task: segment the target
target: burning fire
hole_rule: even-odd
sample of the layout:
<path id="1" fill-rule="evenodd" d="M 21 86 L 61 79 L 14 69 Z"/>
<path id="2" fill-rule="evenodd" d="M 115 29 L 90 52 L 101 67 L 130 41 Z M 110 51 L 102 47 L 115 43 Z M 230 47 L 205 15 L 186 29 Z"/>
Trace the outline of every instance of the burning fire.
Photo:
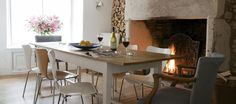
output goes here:
<path id="1" fill-rule="evenodd" d="M 166 65 L 165 71 L 163 71 L 170 74 L 174 74 L 176 69 L 175 62 L 175 61 L 173 58 L 171 61 L 170 59 Z M 175 55 L 175 47 L 173 43 L 170 47 L 171 51 L 171 55 Z"/>

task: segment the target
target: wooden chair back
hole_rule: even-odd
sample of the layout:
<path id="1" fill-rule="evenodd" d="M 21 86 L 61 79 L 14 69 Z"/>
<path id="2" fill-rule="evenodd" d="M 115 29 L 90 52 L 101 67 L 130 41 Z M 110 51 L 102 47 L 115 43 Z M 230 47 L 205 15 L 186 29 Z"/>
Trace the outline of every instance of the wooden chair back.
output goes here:
<path id="1" fill-rule="evenodd" d="M 37 64 L 39 68 L 41 76 L 42 77 L 47 77 L 48 62 L 49 62 L 47 51 L 46 49 L 35 49 L 36 56 L 37 60 Z"/>

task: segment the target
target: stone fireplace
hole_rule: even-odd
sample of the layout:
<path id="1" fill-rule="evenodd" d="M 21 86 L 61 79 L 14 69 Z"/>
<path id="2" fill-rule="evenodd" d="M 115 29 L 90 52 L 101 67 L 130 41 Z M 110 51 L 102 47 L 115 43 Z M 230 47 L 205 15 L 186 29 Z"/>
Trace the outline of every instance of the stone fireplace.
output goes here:
<path id="1" fill-rule="evenodd" d="M 127 35 L 129 35 L 131 39 L 131 44 L 136 44 L 139 46 L 139 50 L 144 50 L 148 45 L 152 45 L 162 47 L 166 47 L 166 41 L 173 35 L 177 33 L 183 33 L 191 37 L 193 40 L 200 41 L 199 56 L 207 56 L 213 52 L 217 52 L 221 53 L 225 55 L 226 59 L 220 70 L 222 71 L 230 69 L 230 58 L 231 54 L 230 45 L 231 28 L 230 24 L 226 22 L 222 15 L 224 15 L 225 1 L 223 0 L 176 0 L 172 1 L 160 0 L 126 0 L 125 9 L 126 31 Z"/>
<path id="2" fill-rule="evenodd" d="M 176 51 L 172 54 L 182 55 L 180 56 L 185 56 L 187 57 L 175 60 L 175 65 L 178 66 L 182 66 L 184 65 L 190 67 L 194 67 L 197 65 L 197 61 L 198 57 L 203 56 L 205 56 L 206 50 L 206 19 L 172 19 L 168 20 L 162 19 L 152 19 L 150 20 L 143 20 L 144 24 L 147 27 L 140 30 L 145 30 L 149 32 L 149 33 L 145 34 L 152 38 L 150 38 L 151 43 L 149 45 L 155 46 L 163 48 L 170 48 L 172 45 L 175 50 Z M 148 45 L 142 46 L 142 43 L 138 42 L 134 42 L 132 41 L 139 40 L 144 40 L 142 39 L 136 39 L 137 35 L 133 36 L 131 33 L 132 40 L 130 41 L 134 44 L 139 44 L 139 48 L 145 50 L 146 46 Z M 143 36 L 139 36 L 137 37 L 141 37 Z"/>

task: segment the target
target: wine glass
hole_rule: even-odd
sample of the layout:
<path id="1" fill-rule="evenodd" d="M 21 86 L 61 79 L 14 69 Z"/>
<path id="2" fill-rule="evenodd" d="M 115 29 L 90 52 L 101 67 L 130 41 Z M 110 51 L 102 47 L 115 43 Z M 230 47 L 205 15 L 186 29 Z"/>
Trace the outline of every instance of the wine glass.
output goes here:
<path id="1" fill-rule="evenodd" d="M 97 37 L 97 38 L 99 42 L 100 48 L 102 48 L 102 44 L 101 43 L 103 39 L 102 33 L 101 35 L 100 33 Z"/>
<path id="2" fill-rule="evenodd" d="M 127 37 L 123 37 L 122 40 L 122 42 L 125 48 L 125 53 L 127 56 L 128 52 L 128 48 L 127 48 L 129 45 L 129 38 Z"/>

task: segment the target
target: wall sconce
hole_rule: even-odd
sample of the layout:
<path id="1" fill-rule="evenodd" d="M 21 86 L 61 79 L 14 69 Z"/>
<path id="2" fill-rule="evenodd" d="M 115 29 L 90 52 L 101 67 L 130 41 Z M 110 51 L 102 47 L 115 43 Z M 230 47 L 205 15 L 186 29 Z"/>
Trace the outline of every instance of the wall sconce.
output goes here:
<path id="1" fill-rule="evenodd" d="M 101 7 L 103 6 L 103 2 L 101 1 L 97 1 L 96 4 L 96 8 Z"/>

